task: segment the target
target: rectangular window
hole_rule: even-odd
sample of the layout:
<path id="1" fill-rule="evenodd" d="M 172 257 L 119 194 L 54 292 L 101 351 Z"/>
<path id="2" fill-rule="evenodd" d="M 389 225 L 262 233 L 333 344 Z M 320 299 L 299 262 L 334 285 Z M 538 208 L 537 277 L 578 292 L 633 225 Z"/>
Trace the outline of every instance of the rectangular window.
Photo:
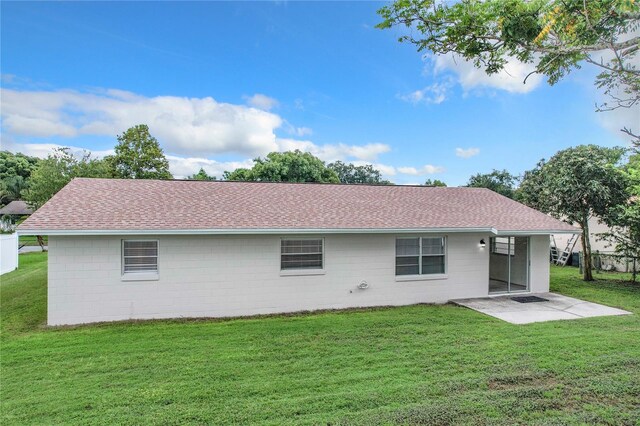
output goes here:
<path id="1" fill-rule="evenodd" d="M 302 269 L 306 270 L 313 269 L 323 269 L 323 239 L 281 239 L 281 270 L 289 270 Z"/>
<path id="2" fill-rule="evenodd" d="M 491 239 L 491 252 L 497 254 L 507 255 L 514 256 L 515 252 L 514 241 L 514 237 L 495 237 Z"/>
<path id="3" fill-rule="evenodd" d="M 123 273 L 133 273 L 154 272 L 158 272 L 158 241 L 152 240 L 123 240 L 122 253 L 122 267 Z"/>
<path id="4" fill-rule="evenodd" d="M 425 237 L 423 238 L 396 238 L 396 275 L 418 275 L 441 274 L 445 273 L 445 237 Z"/>

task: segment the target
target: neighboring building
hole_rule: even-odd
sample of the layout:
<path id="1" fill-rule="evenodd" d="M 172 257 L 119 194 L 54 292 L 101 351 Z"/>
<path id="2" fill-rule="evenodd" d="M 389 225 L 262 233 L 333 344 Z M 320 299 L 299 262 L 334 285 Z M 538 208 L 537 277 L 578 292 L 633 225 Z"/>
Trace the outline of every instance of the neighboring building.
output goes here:
<path id="1" fill-rule="evenodd" d="M 27 204 L 25 201 L 15 200 L 0 209 L 0 229 L 5 232 L 13 232 L 17 220 L 24 216 L 32 215 L 33 211 Z"/>
<path id="2" fill-rule="evenodd" d="M 630 272 L 633 268 L 633 260 L 621 258 L 615 254 L 615 246 L 610 242 L 601 238 L 601 234 L 610 232 L 611 228 L 601 221 L 596 217 L 591 217 L 588 222 L 589 228 L 589 235 L 592 253 L 594 257 L 594 264 L 598 269 L 611 270 Z M 566 234 L 553 235 L 557 248 L 561 251 L 566 249 L 570 236 Z M 575 244 L 572 248 L 572 252 L 577 254 L 583 251 L 581 238 L 578 238 Z M 569 263 L 573 266 L 578 266 L 579 261 Z M 578 259 L 577 255 L 572 259 Z"/>
<path id="3" fill-rule="evenodd" d="M 188 317 L 225 317 L 340 308 L 446 302 L 452 299 L 486 296 L 493 293 L 524 292 L 544 292 L 549 290 L 549 234 L 577 232 L 573 227 L 486 189 L 412 186 L 311 184 L 240 182 L 74 179 L 19 227 L 19 234 L 49 235 L 48 323 L 52 325 L 133 319 Z"/>
<path id="4" fill-rule="evenodd" d="M 25 201 L 17 200 L 11 202 L 0 209 L 0 216 L 8 215 L 13 216 L 20 216 L 30 215 L 34 212 L 28 205 Z"/>

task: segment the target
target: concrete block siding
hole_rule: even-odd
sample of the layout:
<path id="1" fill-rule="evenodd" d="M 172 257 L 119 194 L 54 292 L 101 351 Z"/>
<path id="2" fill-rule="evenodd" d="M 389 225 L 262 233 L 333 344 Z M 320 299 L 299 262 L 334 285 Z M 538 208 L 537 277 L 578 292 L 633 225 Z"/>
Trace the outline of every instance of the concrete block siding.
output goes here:
<path id="1" fill-rule="evenodd" d="M 398 282 L 395 275 L 395 234 L 332 234 L 313 236 L 325 238 L 325 274 L 281 276 L 280 268 L 280 238 L 294 235 L 216 236 L 212 235 L 184 236 L 49 236 L 48 324 L 55 325 L 133 319 L 196 317 L 224 317 L 324 309 L 424 303 L 444 303 L 451 299 L 480 297 L 488 295 L 489 247 L 481 248 L 478 241 L 483 238 L 488 242 L 489 234 L 452 233 L 447 236 L 447 273 L 441 278 Z M 121 248 L 123 239 L 154 239 L 159 241 L 159 278 L 154 281 L 123 281 L 121 270 Z M 549 290 L 549 235 L 531 237 L 531 291 L 543 292 Z M 357 289 L 358 284 L 365 279 L 370 287 L 365 290 Z"/>

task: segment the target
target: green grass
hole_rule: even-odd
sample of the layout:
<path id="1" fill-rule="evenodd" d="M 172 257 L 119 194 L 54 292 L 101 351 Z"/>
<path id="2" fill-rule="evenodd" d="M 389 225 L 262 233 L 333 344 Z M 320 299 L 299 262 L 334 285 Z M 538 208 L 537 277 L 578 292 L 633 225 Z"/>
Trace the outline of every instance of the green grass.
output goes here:
<path id="1" fill-rule="evenodd" d="M 21 269 L 1 278 L 1 422 L 5 424 L 344 424 L 589 424 L 638 425 L 640 421 L 640 317 L 636 315 L 551 322 L 517 326 L 457 306 L 419 306 L 223 321 L 147 321 L 64 328 L 43 328 L 45 314 L 46 254 L 21 255 Z M 640 287 L 617 281 L 615 274 L 593 283 L 582 283 L 574 268 L 552 268 L 552 290 L 640 313 Z"/>
<path id="2" fill-rule="evenodd" d="M 19 236 L 19 245 L 22 246 L 22 245 L 29 246 L 39 246 L 39 244 L 36 236 Z M 43 235 L 43 239 L 44 245 L 48 245 L 48 237 Z"/>

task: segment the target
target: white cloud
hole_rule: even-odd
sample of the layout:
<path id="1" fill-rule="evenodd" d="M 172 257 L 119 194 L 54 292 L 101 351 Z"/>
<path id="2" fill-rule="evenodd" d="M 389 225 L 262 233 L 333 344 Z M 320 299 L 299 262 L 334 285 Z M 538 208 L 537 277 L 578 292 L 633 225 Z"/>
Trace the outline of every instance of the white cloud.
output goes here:
<path id="1" fill-rule="evenodd" d="M 175 178 L 184 178 L 198 172 L 202 167 L 208 175 L 214 176 L 221 178 L 224 171 L 232 171 L 238 168 L 249 168 L 253 166 L 253 161 L 249 159 L 241 161 L 219 162 L 214 160 L 202 158 L 184 157 L 173 156 L 169 155 L 167 158 L 169 162 L 170 170 Z"/>
<path id="2" fill-rule="evenodd" d="M 218 102 L 211 97 L 199 98 L 187 98 L 170 96 L 146 97 L 123 91 L 107 90 L 96 93 L 84 93 L 73 91 L 19 91 L 1 88 L 3 130 L 16 135 L 46 137 L 51 136 L 74 137 L 82 135 L 104 135 L 113 136 L 136 124 L 147 123 L 152 132 L 169 152 L 182 153 L 216 154 L 230 152 L 253 155 L 265 153 L 277 149 L 275 130 L 281 126 L 283 120 L 278 115 L 245 106 Z"/>
<path id="3" fill-rule="evenodd" d="M 351 158 L 358 160 L 375 160 L 379 155 L 391 151 L 388 145 L 380 143 L 374 143 L 363 145 L 329 144 L 325 145 L 317 145 L 311 141 L 282 138 L 278 138 L 276 142 L 280 151 L 289 151 L 299 149 L 299 150 L 309 152 L 323 160 L 328 161 L 343 160 Z"/>
<path id="4" fill-rule="evenodd" d="M 174 177 L 180 179 L 196 173 L 202 168 L 210 175 L 220 178 L 224 171 L 231 171 L 241 167 L 247 168 L 252 167 L 253 161 L 250 159 L 239 161 L 219 162 L 211 159 L 191 157 L 183 157 L 171 155 L 166 155 L 169 165 L 170 170 Z M 12 152 L 20 152 L 30 156 L 34 156 L 40 158 L 45 158 L 55 150 L 53 149 L 65 147 L 61 145 L 46 143 L 41 144 L 33 143 L 22 144 L 11 141 L 3 141 L 3 148 Z M 66 146 L 74 155 L 79 156 L 86 152 L 90 152 L 93 158 L 101 158 L 107 155 L 111 155 L 115 152 L 112 150 L 95 150 L 91 151 L 77 146 Z"/>
<path id="5" fill-rule="evenodd" d="M 440 166 L 426 165 L 418 169 L 414 167 L 398 167 L 397 170 L 400 173 L 415 176 L 421 175 L 436 174 L 441 173 L 446 170 Z"/>
<path id="6" fill-rule="evenodd" d="M 292 135 L 300 137 L 309 136 L 313 134 L 313 132 L 311 128 L 305 127 L 297 127 L 285 120 L 283 124 L 284 130 L 288 133 Z"/>
<path id="7" fill-rule="evenodd" d="M 90 152 L 93 158 L 101 158 L 114 153 L 114 149 L 106 150 L 90 150 L 75 146 L 66 146 L 49 143 L 30 143 L 24 144 L 15 142 L 10 138 L 3 138 L 3 150 L 7 150 L 13 152 L 20 152 L 26 155 L 41 158 L 45 158 L 55 150 L 53 149 L 67 147 L 71 152 L 71 153 L 77 156 L 81 155 L 86 152 Z"/>
<path id="8" fill-rule="evenodd" d="M 275 131 L 281 127 L 298 137 L 311 135 L 312 131 L 309 127 L 295 127 L 276 114 L 245 106 L 218 102 L 212 98 L 185 98 L 170 96 L 147 97 L 124 91 L 111 89 L 87 93 L 72 91 L 20 91 L 9 89 L 0 89 L 2 98 L 1 110 L 3 137 L 10 135 L 75 138 L 84 135 L 105 135 L 114 137 L 133 125 L 144 123 L 149 125 L 151 133 L 156 136 L 167 153 L 183 155 L 196 158 L 219 154 L 235 153 L 252 157 L 279 150 L 299 149 L 309 151 L 327 160 L 350 159 L 373 161 L 377 156 L 390 150 L 388 145 L 377 143 L 358 146 L 342 144 L 317 145 L 309 140 L 281 139 L 276 137 Z"/>
<path id="9" fill-rule="evenodd" d="M 446 80 L 441 82 L 437 82 L 422 89 L 406 94 L 398 95 L 398 98 L 406 102 L 414 104 L 424 103 L 431 104 L 440 104 L 446 100 L 448 95 L 448 92 L 451 86 L 450 81 Z"/>
<path id="10" fill-rule="evenodd" d="M 467 91 L 478 88 L 491 88 L 503 90 L 512 93 L 528 93 L 538 87 L 542 81 L 542 76 L 538 74 L 533 74 L 528 77 L 526 84 L 523 84 L 524 79 L 536 68 L 531 64 L 526 64 L 519 61 L 514 58 L 508 61 L 503 70 L 495 74 L 491 75 L 486 74 L 484 69 L 476 68 L 472 62 L 468 61 L 463 58 L 454 56 L 453 54 L 446 54 L 433 57 L 433 71 L 435 75 L 450 71 L 456 75 L 458 83 Z"/>
<path id="11" fill-rule="evenodd" d="M 479 148 L 469 148 L 465 149 L 461 148 L 456 148 L 455 151 L 456 156 L 463 158 L 469 158 L 475 156 L 479 154 L 480 150 Z"/>
<path id="12" fill-rule="evenodd" d="M 247 102 L 248 105 L 262 110 L 269 111 L 275 107 L 279 106 L 279 102 L 274 98 L 272 98 L 263 94 L 255 94 L 252 96 L 245 96 L 244 98 Z"/>

